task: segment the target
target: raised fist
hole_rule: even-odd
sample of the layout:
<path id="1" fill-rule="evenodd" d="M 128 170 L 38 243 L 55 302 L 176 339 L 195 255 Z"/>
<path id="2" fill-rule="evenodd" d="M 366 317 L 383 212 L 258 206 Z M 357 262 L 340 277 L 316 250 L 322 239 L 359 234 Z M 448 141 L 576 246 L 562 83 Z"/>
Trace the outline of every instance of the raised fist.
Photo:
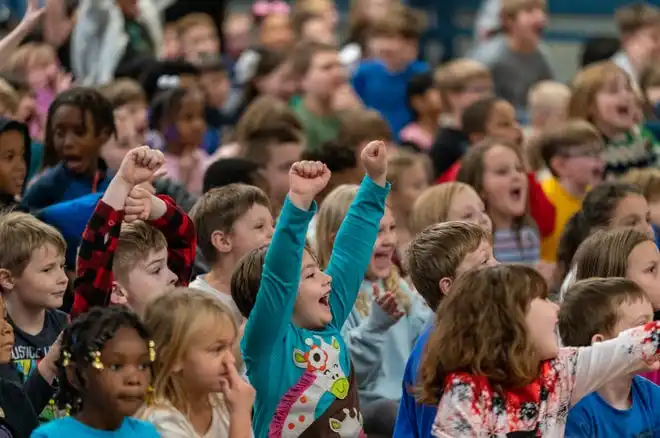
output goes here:
<path id="1" fill-rule="evenodd" d="M 361 160 L 367 174 L 376 183 L 383 186 L 386 184 L 387 168 L 387 145 L 382 141 L 372 141 L 365 146 L 361 153 Z"/>
<path id="2" fill-rule="evenodd" d="M 318 193 L 322 191 L 328 183 L 331 175 L 330 171 L 324 163 L 316 161 L 302 161 L 294 163 L 291 167 L 289 173 L 290 193 L 290 199 L 300 208 L 307 209 Z"/>
<path id="3" fill-rule="evenodd" d="M 148 146 L 140 146 L 129 151 L 124 158 L 116 175 L 129 185 L 134 186 L 150 181 L 155 173 L 162 165 L 164 161 L 164 155 L 160 151 L 152 149 Z"/>

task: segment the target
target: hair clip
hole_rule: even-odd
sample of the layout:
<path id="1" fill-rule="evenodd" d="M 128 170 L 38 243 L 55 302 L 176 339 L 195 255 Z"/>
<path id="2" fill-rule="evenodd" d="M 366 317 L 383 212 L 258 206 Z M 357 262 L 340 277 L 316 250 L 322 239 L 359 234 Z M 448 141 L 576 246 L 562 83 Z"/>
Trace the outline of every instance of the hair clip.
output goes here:
<path id="1" fill-rule="evenodd" d="M 89 353 L 92 359 L 92 367 L 98 370 L 100 370 L 104 368 L 104 366 L 100 359 L 101 354 L 100 351 L 95 351 Z"/>
<path id="2" fill-rule="evenodd" d="M 156 345 L 154 341 L 153 340 L 149 340 L 148 342 L 149 352 L 149 357 L 151 362 L 155 362 L 156 358 L 156 348 L 155 350 Z"/>
<path id="3" fill-rule="evenodd" d="M 62 352 L 63 359 L 62 362 L 62 366 L 66 368 L 67 367 L 69 366 L 70 362 L 71 355 L 68 351 L 64 350 Z"/>
<path id="4" fill-rule="evenodd" d="M 145 403 L 148 405 L 152 405 L 154 397 L 153 394 L 154 391 L 152 386 L 150 384 L 147 388 L 147 391 L 145 397 Z"/>

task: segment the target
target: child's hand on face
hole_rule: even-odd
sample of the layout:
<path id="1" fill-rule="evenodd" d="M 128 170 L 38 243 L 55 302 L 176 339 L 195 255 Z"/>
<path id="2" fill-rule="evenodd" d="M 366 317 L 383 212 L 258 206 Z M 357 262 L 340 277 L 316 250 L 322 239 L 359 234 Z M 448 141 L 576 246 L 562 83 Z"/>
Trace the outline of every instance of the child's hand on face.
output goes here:
<path id="1" fill-rule="evenodd" d="M 227 378 L 221 380 L 222 392 L 225 400 L 230 411 L 231 415 L 244 415 L 251 416 L 253 406 L 256 394 L 255 389 L 238 374 L 236 367 L 233 363 L 228 366 Z"/>
<path id="2" fill-rule="evenodd" d="M 386 179 L 387 171 L 387 147 L 383 141 L 372 141 L 365 146 L 361 153 L 361 160 L 368 176 L 377 184 L 381 186 L 385 186 L 387 181 Z"/>
<path id="3" fill-rule="evenodd" d="M 303 210 L 308 210 L 317 194 L 325 188 L 330 180 L 331 172 L 324 163 L 317 161 L 300 161 L 292 164 L 289 174 L 289 181 L 290 185 L 289 198 L 294 205 Z"/>
<path id="4" fill-rule="evenodd" d="M 373 294 L 374 302 L 391 318 L 392 322 L 396 322 L 403 317 L 403 312 L 399 311 L 398 304 L 395 296 L 390 292 L 381 293 L 379 287 L 374 283 L 373 290 Z"/>
<path id="5" fill-rule="evenodd" d="M 158 169 L 162 166 L 164 159 L 162 152 L 152 149 L 148 146 L 140 146 L 129 151 L 124 158 L 117 173 L 117 177 L 124 181 L 128 185 L 132 187 L 150 181 Z"/>

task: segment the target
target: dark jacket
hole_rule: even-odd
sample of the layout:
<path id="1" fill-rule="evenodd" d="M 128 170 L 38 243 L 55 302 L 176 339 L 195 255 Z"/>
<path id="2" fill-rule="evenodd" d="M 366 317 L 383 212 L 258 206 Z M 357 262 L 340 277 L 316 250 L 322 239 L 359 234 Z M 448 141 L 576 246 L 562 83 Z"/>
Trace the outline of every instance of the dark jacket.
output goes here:
<path id="1" fill-rule="evenodd" d="M 29 438 L 33 430 L 39 426 L 38 418 L 33 407 L 25 393 L 21 387 L 14 383 L 0 378 L 0 408 L 2 409 L 4 424 L 11 432 L 15 438 Z"/>

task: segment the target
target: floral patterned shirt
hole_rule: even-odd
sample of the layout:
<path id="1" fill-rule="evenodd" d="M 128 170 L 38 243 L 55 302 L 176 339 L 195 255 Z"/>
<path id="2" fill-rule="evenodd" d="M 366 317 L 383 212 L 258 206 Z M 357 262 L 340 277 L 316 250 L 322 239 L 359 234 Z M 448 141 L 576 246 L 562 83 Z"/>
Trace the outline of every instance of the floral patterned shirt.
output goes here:
<path id="1" fill-rule="evenodd" d="M 638 370 L 645 360 L 653 359 L 658 355 L 660 347 L 660 322 L 656 321 L 621 333 L 617 338 L 588 347 L 574 348 L 562 348 L 556 358 L 542 363 L 539 377 L 529 385 L 513 390 L 506 390 L 501 395 L 496 392 L 485 377 L 459 372 L 450 373 L 445 380 L 445 389 L 441 398 L 432 431 L 433 436 L 438 438 L 499 437 L 523 436 L 530 437 L 563 438 L 568 410 L 582 398 L 612 379 Z"/>

